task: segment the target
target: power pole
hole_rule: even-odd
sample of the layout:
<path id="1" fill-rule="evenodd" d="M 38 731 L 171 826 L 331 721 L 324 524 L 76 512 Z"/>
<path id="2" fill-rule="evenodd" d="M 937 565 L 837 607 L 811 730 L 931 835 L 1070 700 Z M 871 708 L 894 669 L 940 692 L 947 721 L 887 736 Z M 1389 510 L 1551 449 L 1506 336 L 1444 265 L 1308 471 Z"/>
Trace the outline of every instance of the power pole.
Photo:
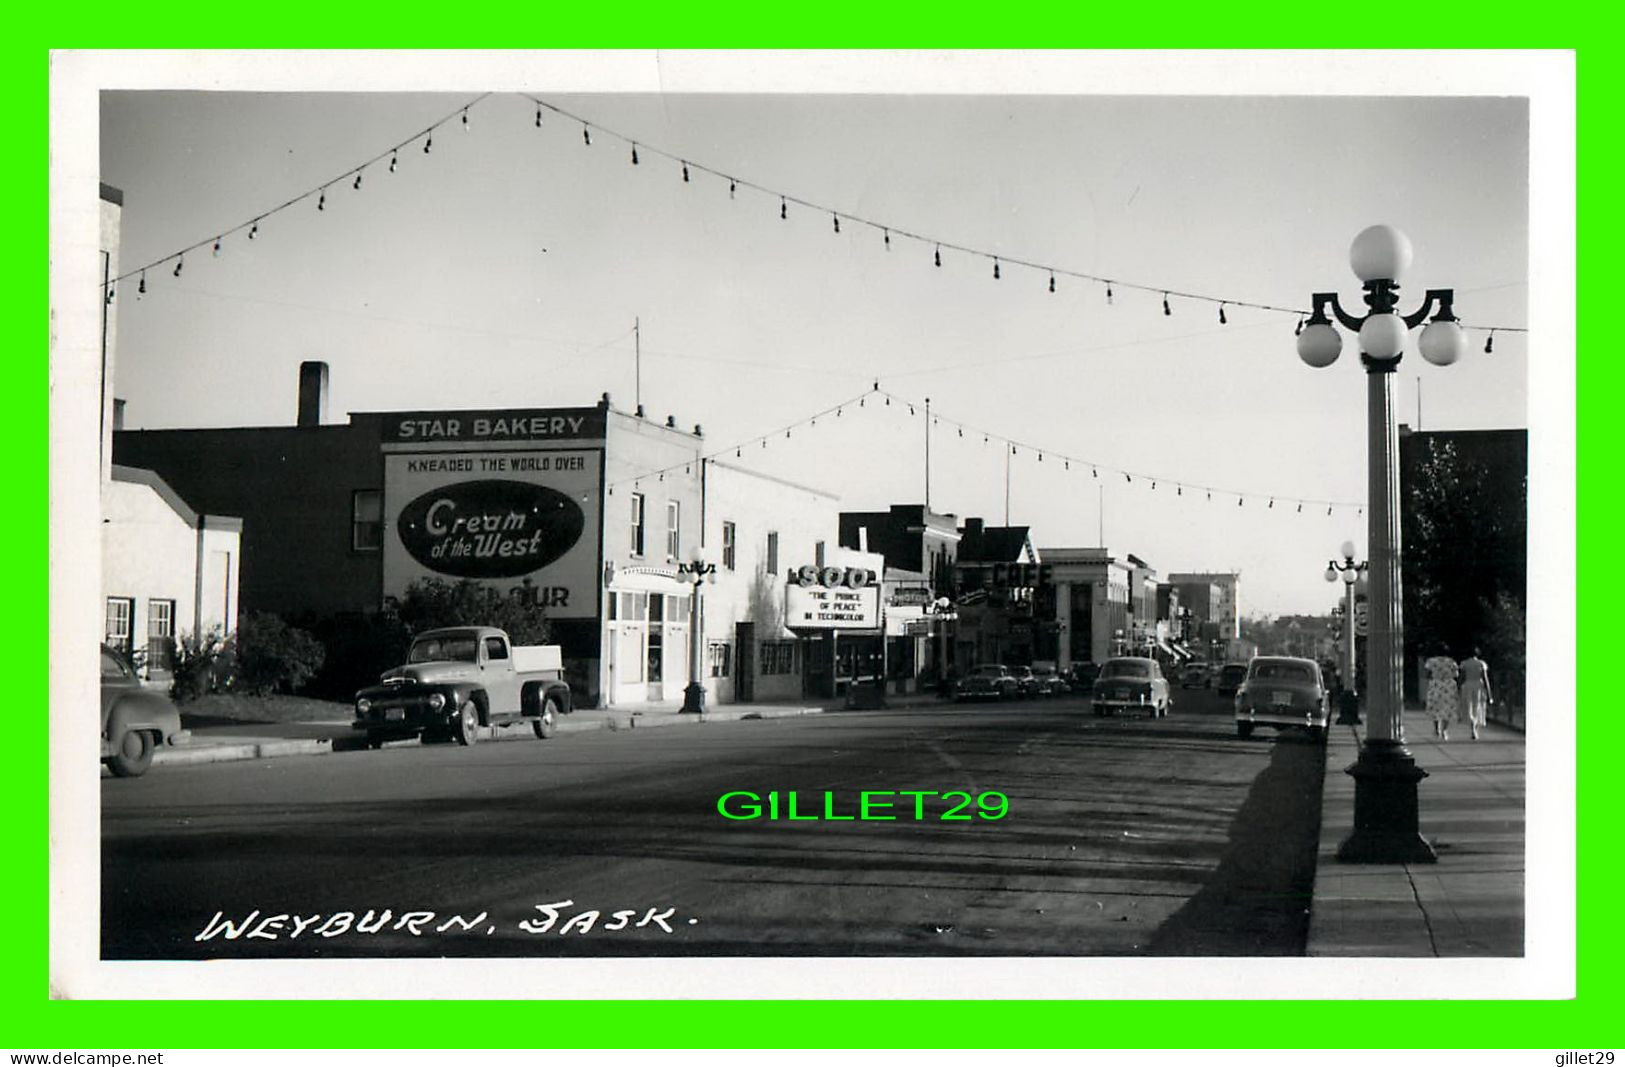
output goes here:
<path id="1" fill-rule="evenodd" d="M 635 410 L 641 413 L 642 409 L 641 400 L 641 356 L 640 333 L 640 319 L 635 316 L 634 325 L 635 351 Z"/>
<path id="2" fill-rule="evenodd" d="M 926 396 L 925 401 L 925 511 L 930 512 L 930 441 L 931 437 L 930 430 L 931 425 L 930 404 L 930 398 Z"/>

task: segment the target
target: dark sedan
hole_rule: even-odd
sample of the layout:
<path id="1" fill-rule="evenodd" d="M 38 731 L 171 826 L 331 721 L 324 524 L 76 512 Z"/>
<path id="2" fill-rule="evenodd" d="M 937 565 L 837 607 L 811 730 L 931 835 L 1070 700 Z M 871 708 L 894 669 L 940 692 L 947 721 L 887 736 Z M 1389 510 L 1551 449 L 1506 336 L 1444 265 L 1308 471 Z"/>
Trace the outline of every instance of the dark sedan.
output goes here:
<path id="1" fill-rule="evenodd" d="M 1238 736 L 1249 737 L 1256 725 L 1268 725 L 1276 728 L 1299 727 L 1306 729 L 1317 740 L 1325 740 L 1329 718 L 1329 699 L 1318 665 L 1312 660 L 1288 657 L 1257 657 L 1249 666 L 1244 680 L 1235 694 L 1235 716 Z"/>
<path id="2" fill-rule="evenodd" d="M 986 664 L 977 666 L 956 684 L 955 699 L 960 702 L 975 699 L 1014 699 L 1020 695 L 1020 684 L 1007 668 L 996 664 Z"/>

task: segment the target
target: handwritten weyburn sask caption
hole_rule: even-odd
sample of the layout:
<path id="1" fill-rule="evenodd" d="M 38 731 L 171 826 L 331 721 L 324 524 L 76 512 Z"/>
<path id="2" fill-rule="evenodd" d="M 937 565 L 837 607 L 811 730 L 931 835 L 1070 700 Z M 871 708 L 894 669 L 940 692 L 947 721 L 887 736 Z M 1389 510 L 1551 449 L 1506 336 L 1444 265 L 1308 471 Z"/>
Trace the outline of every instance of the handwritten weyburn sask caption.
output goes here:
<path id="1" fill-rule="evenodd" d="M 329 939 L 349 935 L 373 935 L 402 932 L 414 937 L 432 934 L 496 934 L 498 925 L 485 910 L 471 917 L 418 910 L 395 913 L 388 908 L 307 915 L 263 912 L 256 908 L 238 922 L 217 911 L 194 938 L 194 942 L 248 940 L 296 940 L 302 937 Z M 518 921 L 515 928 L 527 934 L 589 934 L 596 929 L 608 932 L 653 928 L 672 935 L 675 908 L 643 908 L 639 919 L 640 909 L 615 910 L 601 926 L 602 911 L 594 909 L 581 910 L 559 925 L 560 917 L 576 902 L 567 900 L 533 906 L 542 915 Z M 678 925 L 696 925 L 700 920 L 690 917 Z"/>

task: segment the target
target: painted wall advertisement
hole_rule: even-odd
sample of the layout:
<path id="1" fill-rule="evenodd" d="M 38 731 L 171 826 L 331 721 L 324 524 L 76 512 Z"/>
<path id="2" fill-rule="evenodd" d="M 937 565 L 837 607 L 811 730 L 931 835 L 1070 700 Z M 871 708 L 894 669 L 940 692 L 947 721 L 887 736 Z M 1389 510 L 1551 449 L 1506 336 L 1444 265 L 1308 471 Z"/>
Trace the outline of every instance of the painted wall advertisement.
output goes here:
<path id="1" fill-rule="evenodd" d="M 385 452 L 385 507 L 384 592 L 399 597 L 413 581 L 430 577 L 451 581 L 470 578 L 517 597 L 534 598 L 553 618 L 591 618 L 598 612 L 601 451 L 595 449 L 518 448 L 484 450 Z"/>

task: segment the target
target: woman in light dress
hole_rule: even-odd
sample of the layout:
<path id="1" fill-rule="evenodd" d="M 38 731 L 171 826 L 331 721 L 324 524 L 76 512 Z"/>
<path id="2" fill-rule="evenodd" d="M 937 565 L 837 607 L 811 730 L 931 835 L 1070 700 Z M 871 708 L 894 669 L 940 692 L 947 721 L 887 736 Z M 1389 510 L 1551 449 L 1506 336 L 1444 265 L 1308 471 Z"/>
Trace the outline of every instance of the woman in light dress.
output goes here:
<path id="1" fill-rule="evenodd" d="M 1435 655 L 1424 661 L 1423 666 L 1428 676 L 1426 695 L 1426 707 L 1434 722 L 1435 736 L 1447 741 L 1450 724 L 1458 714 L 1457 662 L 1447 655 Z"/>
<path id="2" fill-rule="evenodd" d="M 1475 648 L 1471 656 L 1460 664 L 1460 697 L 1463 716 L 1470 722 L 1473 740 L 1478 740 L 1481 727 L 1485 724 L 1488 706 L 1491 699 L 1487 665 L 1480 656 L 1479 650 Z"/>

